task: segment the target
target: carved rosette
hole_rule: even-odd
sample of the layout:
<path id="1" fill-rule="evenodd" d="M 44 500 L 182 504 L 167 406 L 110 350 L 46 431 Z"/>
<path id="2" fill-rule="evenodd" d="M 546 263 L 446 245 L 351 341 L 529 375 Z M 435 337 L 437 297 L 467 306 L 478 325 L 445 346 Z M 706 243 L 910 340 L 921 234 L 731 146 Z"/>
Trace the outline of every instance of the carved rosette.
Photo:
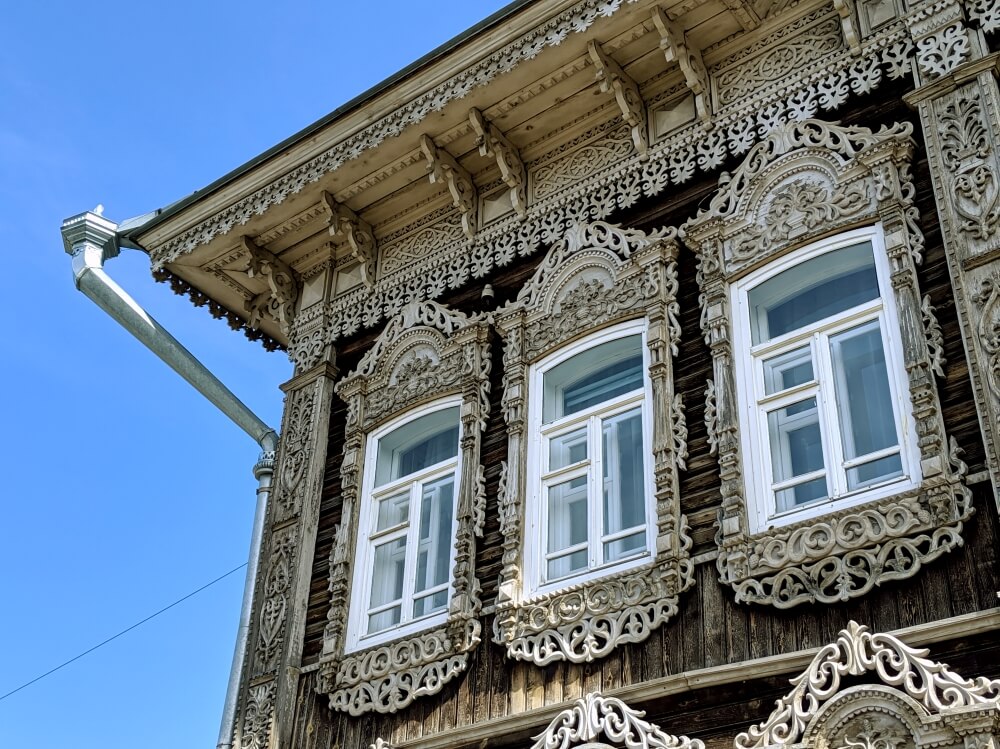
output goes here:
<path id="1" fill-rule="evenodd" d="M 763 603 L 785 608 L 812 601 L 831 603 L 863 595 L 876 585 L 913 576 L 922 565 L 961 545 L 963 522 L 974 513 L 958 446 L 946 437 L 933 375 L 942 369 L 940 332 L 929 308 L 921 303 L 915 268 L 923 249 L 909 168 L 913 147 L 910 124 L 901 124 L 875 132 L 810 120 L 778 129 L 752 150 L 733 175 L 725 175 L 709 207 L 682 227 L 682 237 L 698 254 L 702 330 L 714 361 L 714 377 L 708 393 L 709 435 L 718 455 L 723 495 L 717 539 L 720 554 L 717 562 L 721 580 L 735 588 L 737 601 Z M 782 527 L 751 534 L 741 453 L 729 299 L 730 285 L 748 271 L 829 233 L 877 223 L 884 229 L 923 474 L 921 486 L 892 497 Z"/>
<path id="2" fill-rule="evenodd" d="M 834 643 L 821 648 L 805 671 L 790 682 L 794 686 L 765 721 L 736 736 L 735 749 L 760 749 L 773 746 L 834 747 L 841 749 L 894 749 L 901 746 L 929 746 L 964 749 L 984 738 L 993 746 L 1000 737 L 1000 680 L 961 678 L 944 664 L 927 659 L 928 650 L 912 648 L 892 635 L 871 633 L 868 628 L 851 621 Z M 842 684 L 846 680 L 875 682 L 847 687 Z"/>
<path id="3" fill-rule="evenodd" d="M 668 734 L 658 726 L 645 720 L 645 712 L 633 709 L 620 699 L 604 696 L 597 692 L 591 692 L 557 715 L 540 735 L 536 736 L 531 749 L 566 749 L 578 745 L 591 747 L 615 745 L 633 749 L 705 749 L 702 740 Z"/>
<path id="4" fill-rule="evenodd" d="M 475 574 L 476 540 L 482 533 L 485 499 L 480 467 L 480 441 L 489 411 L 490 317 L 482 315 L 470 317 L 433 302 L 413 302 L 391 320 L 353 373 L 344 378 L 335 388 L 348 407 L 344 453 L 341 468 L 343 499 L 342 522 L 337 531 L 331 559 L 330 586 L 331 598 L 320 668 L 319 691 L 329 695 L 331 708 L 357 715 L 371 711 L 390 713 L 405 707 L 418 697 L 438 693 L 444 684 L 466 669 L 468 653 L 480 643 L 480 587 Z M 447 622 L 440 627 L 359 651 L 345 653 L 346 630 L 358 523 L 366 435 L 388 421 L 423 404 L 451 395 L 461 395 L 461 475 L 457 501 L 457 534 L 452 596 Z"/>
<path id="5" fill-rule="evenodd" d="M 501 531 L 504 538 L 503 562 L 493 640 L 505 646 L 510 657 L 542 665 L 555 661 L 588 662 L 607 655 L 617 643 L 644 641 L 654 629 L 676 614 L 679 595 L 694 583 L 687 523 L 679 508 L 677 471 L 686 455 L 686 432 L 681 404 L 672 394 L 673 362 L 681 329 L 678 321 L 675 230 L 663 230 L 649 234 L 600 222 L 577 224 L 551 249 L 515 300 L 495 313 L 497 327 L 504 341 L 503 408 L 508 427 L 508 459 L 503 467 L 499 500 Z M 656 555 L 651 564 L 528 599 L 522 576 L 525 538 L 522 522 L 527 485 L 525 470 L 527 456 L 526 405 L 529 366 L 576 338 L 612 324 L 642 318 L 648 321 L 647 344 L 650 350 L 657 524 Z"/>

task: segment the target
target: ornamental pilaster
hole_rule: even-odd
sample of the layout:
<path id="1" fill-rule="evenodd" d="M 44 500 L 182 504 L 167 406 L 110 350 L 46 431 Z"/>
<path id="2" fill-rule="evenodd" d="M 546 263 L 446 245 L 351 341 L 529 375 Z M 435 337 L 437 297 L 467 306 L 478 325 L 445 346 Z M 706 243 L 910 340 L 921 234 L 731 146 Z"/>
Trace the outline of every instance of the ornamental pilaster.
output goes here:
<path id="1" fill-rule="evenodd" d="M 1000 152 L 1000 90 L 998 86 L 1000 55 L 977 56 L 978 48 L 973 44 L 968 60 L 943 75 L 920 78 L 924 85 L 905 98 L 918 110 L 925 137 L 928 160 L 942 228 L 943 239 L 987 457 L 987 464 L 995 486 L 1000 485 Z"/>
<path id="2" fill-rule="evenodd" d="M 331 403 L 338 374 L 334 350 L 328 343 L 325 304 L 329 285 L 336 274 L 332 257 L 304 281 L 300 305 L 290 337 L 289 354 L 295 365 L 294 377 L 282 387 L 286 397 L 277 464 L 268 509 L 247 652 L 243 670 L 233 746 L 239 749 L 265 749 L 289 746 L 298 683 L 325 465 Z"/>

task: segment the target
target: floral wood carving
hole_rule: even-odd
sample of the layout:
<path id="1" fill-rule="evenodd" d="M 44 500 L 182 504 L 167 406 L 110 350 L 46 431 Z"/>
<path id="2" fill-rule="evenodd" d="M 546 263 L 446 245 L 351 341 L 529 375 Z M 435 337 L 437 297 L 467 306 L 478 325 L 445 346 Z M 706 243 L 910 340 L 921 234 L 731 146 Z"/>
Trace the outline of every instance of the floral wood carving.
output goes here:
<path id="1" fill-rule="evenodd" d="M 806 602 L 836 602 L 860 596 L 881 583 L 913 576 L 922 565 L 961 545 L 963 522 L 973 515 L 970 492 L 964 485 L 966 470 L 957 445 L 946 436 L 932 373 L 942 368 L 938 334 L 920 302 L 915 271 L 923 249 L 909 168 L 913 150 L 910 125 L 902 124 L 876 131 L 809 120 L 779 128 L 753 149 L 733 175 L 725 174 L 708 208 L 681 228 L 682 236 L 698 255 L 702 331 L 714 358 L 714 384 L 705 398 L 710 440 L 717 450 L 723 495 L 718 536 L 720 579 L 734 588 L 737 600 L 785 608 Z M 729 285 L 751 268 L 777 258 L 819 236 L 877 222 L 884 228 L 923 471 L 922 484 L 916 489 L 887 499 L 773 529 L 751 532 L 745 488 L 729 306 Z"/>
<path id="2" fill-rule="evenodd" d="M 465 669 L 469 652 L 480 642 L 480 586 L 475 574 L 476 540 L 482 533 L 485 499 L 480 473 L 480 442 L 489 409 L 490 319 L 487 315 L 470 317 L 433 302 L 411 303 L 390 321 L 354 371 L 338 383 L 336 391 L 348 406 L 344 453 L 341 468 L 344 519 L 337 530 L 331 561 L 330 584 L 331 598 L 320 668 L 319 691 L 329 695 L 331 708 L 357 715 L 370 711 L 390 714 L 410 704 L 415 698 L 439 692 L 443 685 Z M 461 474 L 457 500 L 457 534 L 448 621 L 434 629 L 355 652 L 346 652 L 346 631 L 357 533 L 367 434 L 385 422 L 419 405 L 451 395 L 461 395 Z"/>
<path id="3" fill-rule="evenodd" d="M 600 222 L 577 225 L 552 247 L 516 299 L 495 313 L 497 327 L 504 341 L 504 413 L 508 428 L 508 459 L 503 467 L 499 502 L 501 531 L 504 537 L 503 564 L 494 629 L 494 641 L 505 646 L 509 656 L 541 665 L 560 660 L 583 663 L 605 656 L 619 643 L 641 641 L 676 613 L 679 595 L 694 583 L 687 523 L 679 508 L 677 472 L 686 454 L 686 433 L 680 401 L 672 395 L 672 364 L 680 334 L 677 312 L 676 244 L 672 228 L 648 234 Z M 643 317 L 647 318 L 653 395 L 653 436 L 657 523 L 656 556 L 648 565 L 527 599 L 522 574 L 526 537 L 522 521 L 527 485 L 525 472 L 527 443 L 526 425 L 527 371 L 532 364 L 578 336 L 615 323 Z"/>
<path id="4" fill-rule="evenodd" d="M 987 363 L 985 374 L 988 386 L 994 397 L 1000 399 L 1000 274 L 981 279 L 978 289 L 974 289 L 971 299 L 977 308 L 978 322 L 976 329 L 978 342 L 982 349 Z"/>
<path id="5" fill-rule="evenodd" d="M 668 734 L 656 725 L 644 720 L 645 712 L 633 709 L 617 698 L 603 696 L 598 692 L 591 692 L 558 714 L 542 733 L 536 737 L 531 749 L 569 749 L 575 745 L 598 746 L 620 746 L 626 749 L 705 749 L 702 740 Z"/>
<path id="6" fill-rule="evenodd" d="M 936 717 L 935 746 L 968 746 L 953 732 L 949 744 L 939 725 L 950 726 L 952 716 L 958 726 L 976 714 L 990 716 L 985 726 L 991 726 L 1000 715 L 1000 680 L 965 679 L 952 672 L 946 665 L 927 659 L 928 651 L 910 647 L 892 635 L 871 633 L 869 629 L 852 621 L 839 634 L 835 642 L 822 648 L 804 672 L 792 680 L 793 690 L 779 701 L 768 719 L 735 737 L 735 749 L 757 749 L 774 746 L 801 745 L 805 746 L 836 745 L 821 739 L 836 733 L 837 723 L 844 725 L 850 717 L 866 713 L 850 746 L 867 749 L 890 749 L 892 734 L 883 730 L 879 736 L 871 714 L 898 715 L 905 719 L 895 724 L 907 733 L 908 745 L 914 745 L 911 730 L 919 731 L 923 722 L 929 733 Z M 843 680 L 866 676 L 876 680 L 882 689 L 842 686 Z M 839 699 L 856 703 L 843 715 L 832 709 Z M 856 742 L 863 732 L 867 734 L 867 742 Z M 824 723 L 822 730 L 817 731 L 817 723 Z M 969 728 L 977 722 L 973 719 L 968 722 Z M 932 743 L 916 742 L 917 747 Z"/>

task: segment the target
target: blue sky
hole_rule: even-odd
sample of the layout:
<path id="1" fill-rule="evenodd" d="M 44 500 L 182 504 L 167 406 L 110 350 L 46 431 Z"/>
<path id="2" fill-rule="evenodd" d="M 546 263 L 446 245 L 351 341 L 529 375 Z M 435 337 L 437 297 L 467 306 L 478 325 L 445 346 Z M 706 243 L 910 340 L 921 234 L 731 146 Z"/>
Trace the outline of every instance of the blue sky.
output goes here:
<path id="1" fill-rule="evenodd" d="M 139 2 L 13 3 L 4 9 L 4 44 L 0 46 L 0 231 L 6 239 L 0 294 L 8 313 L 2 364 L 6 392 L 0 452 L 7 466 L 0 518 L 0 695 L 63 662 L 245 561 L 253 510 L 256 445 L 74 288 L 58 230 L 62 219 L 103 203 L 106 217 L 118 221 L 155 209 L 197 190 L 328 112 L 506 4 L 500 0 L 423 2 L 176 2 L 161 5 Z M 0 703 L 0 747 L 56 748 L 215 747 L 242 592 L 241 572 Z M 280 425 L 281 384 L 291 373 L 283 353 L 268 354 L 151 279 L 144 254 L 129 251 L 107 265 L 109 272 L 270 425 Z"/>

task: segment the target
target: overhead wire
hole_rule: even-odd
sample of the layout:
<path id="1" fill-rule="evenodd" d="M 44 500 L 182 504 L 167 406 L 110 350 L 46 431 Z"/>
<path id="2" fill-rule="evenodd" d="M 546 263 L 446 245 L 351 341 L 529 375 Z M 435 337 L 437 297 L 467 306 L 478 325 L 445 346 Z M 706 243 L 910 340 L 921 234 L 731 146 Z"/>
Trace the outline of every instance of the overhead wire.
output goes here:
<path id="1" fill-rule="evenodd" d="M 197 594 L 212 586 L 247 566 L 245 562 L 187 594 L 136 623 L 73 657 L 1 696 L 1 701 L 32 685 L 109 643 L 160 615 Z"/>

